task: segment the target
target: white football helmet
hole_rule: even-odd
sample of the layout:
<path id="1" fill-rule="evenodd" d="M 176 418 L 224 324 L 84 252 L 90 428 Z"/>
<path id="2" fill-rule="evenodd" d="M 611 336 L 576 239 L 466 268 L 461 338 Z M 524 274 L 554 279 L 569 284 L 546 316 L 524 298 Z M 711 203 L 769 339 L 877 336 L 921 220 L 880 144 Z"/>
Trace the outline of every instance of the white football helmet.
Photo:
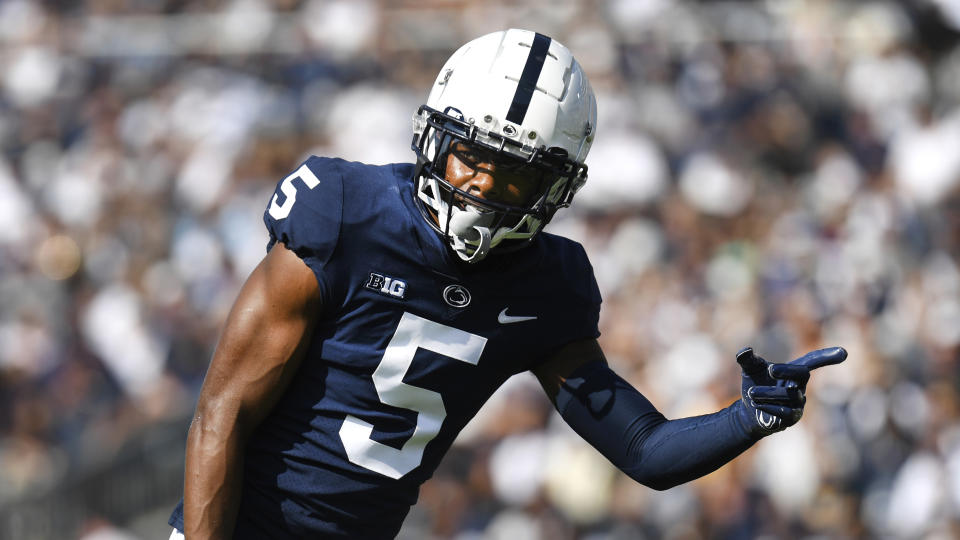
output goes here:
<path id="1" fill-rule="evenodd" d="M 415 178 L 419 207 L 427 222 L 446 238 L 460 258 L 468 262 L 480 261 L 498 244 L 504 250 L 525 246 L 539 233 L 559 208 L 566 207 L 586 180 L 587 168 L 584 162 L 596 132 L 596 99 L 584 71 L 566 47 L 546 36 L 526 30 L 510 29 L 475 38 L 456 51 L 442 68 L 426 102 L 413 117 L 414 136 L 412 146 L 418 157 Z M 522 171 L 541 178 L 538 194 L 526 206 L 516 206 L 484 200 L 457 188 L 445 179 L 447 156 L 452 144 L 458 141 L 496 153 L 497 162 L 511 162 Z"/>

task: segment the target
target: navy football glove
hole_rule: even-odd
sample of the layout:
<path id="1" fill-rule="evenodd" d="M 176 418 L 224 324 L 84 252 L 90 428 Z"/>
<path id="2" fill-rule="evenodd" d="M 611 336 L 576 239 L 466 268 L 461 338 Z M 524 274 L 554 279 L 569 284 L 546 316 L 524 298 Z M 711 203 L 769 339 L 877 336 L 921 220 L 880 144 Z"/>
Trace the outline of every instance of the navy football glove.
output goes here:
<path id="1" fill-rule="evenodd" d="M 755 355 L 751 347 L 745 347 L 738 352 L 736 358 L 742 369 L 741 402 L 740 412 L 742 420 L 752 434 L 762 436 L 783 430 L 799 421 L 802 415 L 805 402 L 805 389 L 812 370 L 827 365 L 837 364 L 845 360 L 847 353 L 842 347 L 826 348 L 810 352 L 791 362 L 783 364 L 770 363 L 760 357 Z"/>

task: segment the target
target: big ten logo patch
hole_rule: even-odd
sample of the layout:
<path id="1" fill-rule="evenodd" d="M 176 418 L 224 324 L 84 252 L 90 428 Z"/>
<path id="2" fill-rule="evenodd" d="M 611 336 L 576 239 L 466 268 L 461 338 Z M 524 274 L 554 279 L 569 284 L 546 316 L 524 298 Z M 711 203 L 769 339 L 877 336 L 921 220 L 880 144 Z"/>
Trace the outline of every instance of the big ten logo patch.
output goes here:
<path id="1" fill-rule="evenodd" d="M 380 274 L 371 272 L 364 286 L 366 288 L 394 298 L 403 299 L 407 285 L 405 281 Z"/>

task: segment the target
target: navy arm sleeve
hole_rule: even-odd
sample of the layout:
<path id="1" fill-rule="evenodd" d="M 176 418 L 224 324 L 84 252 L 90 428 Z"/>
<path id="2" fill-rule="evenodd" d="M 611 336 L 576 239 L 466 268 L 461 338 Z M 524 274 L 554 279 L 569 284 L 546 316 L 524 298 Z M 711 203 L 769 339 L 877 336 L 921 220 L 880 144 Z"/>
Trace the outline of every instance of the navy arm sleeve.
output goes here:
<path id="1" fill-rule="evenodd" d="M 668 489 L 712 472 L 750 447 L 757 439 L 750 434 L 737 415 L 736 407 L 741 406 L 739 401 L 716 413 L 673 420 L 668 420 L 638 391 L 617 375 L 601 360 L 580 367 L 562 384 L 555 400 L 556 409 L 571 427 L 620 469 L 638 482 L 657 490 Z"/>

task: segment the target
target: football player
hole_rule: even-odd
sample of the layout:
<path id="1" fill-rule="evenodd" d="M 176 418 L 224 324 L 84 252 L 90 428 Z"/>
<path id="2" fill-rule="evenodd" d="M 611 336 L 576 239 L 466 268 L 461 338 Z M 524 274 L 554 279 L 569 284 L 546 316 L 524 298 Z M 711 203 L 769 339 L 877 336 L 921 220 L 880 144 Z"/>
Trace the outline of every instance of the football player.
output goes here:
<path id="1" fill-rule="evenodd" d="M 625 473 L 653 489 L 665 489 L 714 471 L 763 437 L 797 423 L 803 411 L 805 386 L 812 369 L 844 360 L 842 348 L 821 349 L 788 364 L 769 364 L 746 347 L 735 356 L 742 369 L 742 397 L 723 410 L 704 416 L 667 420 L 647 399 L 610 369 L 597 342 L 600 296 L 587 255 L 578 243 L 541 231 L 558 209 L 568 206 L 588 176 L 584 160 L 596 135 L 596 99 L 586 76 L 567 48 L 543 34 L 513 29 L 479 37 L 458 49 L 441 69 L 425 104 L 413 115 L 415 164 L 376 166 L 312 156 L 279 183 L 263 215 L 270 237 L 267 254 L 245 282 L 229 315 L 203 385 L 187 441 L 184 501 L 172 513 L 173 537 L 204 538 L 390 538 L 395 536 L 419 491 L 463 427 L 506 378 L 530 369 L 567 423 Z"/>

